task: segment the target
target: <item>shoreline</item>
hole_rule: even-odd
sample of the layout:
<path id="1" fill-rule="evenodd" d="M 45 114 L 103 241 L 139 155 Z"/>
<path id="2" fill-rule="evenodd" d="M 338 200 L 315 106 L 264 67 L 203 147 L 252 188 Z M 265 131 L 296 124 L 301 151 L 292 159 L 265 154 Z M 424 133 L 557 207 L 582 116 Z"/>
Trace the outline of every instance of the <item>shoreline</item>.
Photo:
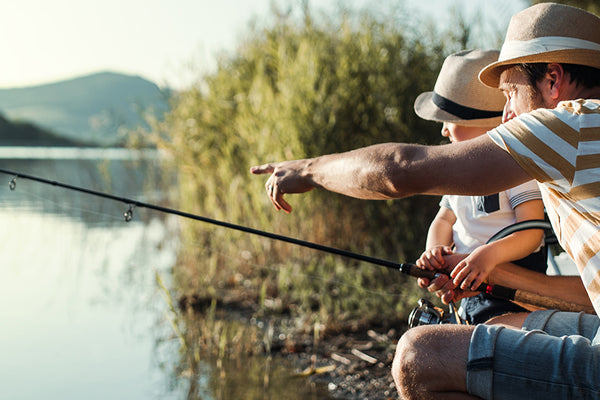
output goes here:
<path id="1" fill-rule="evenodd" d="M 329 395 L 337 399 L 350 400 L 395 400 L 400 399 L 391 376 L 391 369 L 394 353 L 397 333 L 394 329 L 384 335 L 371 330 L 367 330 L 366 335 L 364 332 L 352 334 L 343 334 L 322 340 L 316 353 L 305 353 L 291 357 L 295 358 L 300 370 L 299 375 L 306 376 L 315 383 L 326 385 Z"/>
<path id="2" fill-rule="evenodd" d="M 399 338 L 408 328 L 407 323 L 402 323 L 380 326 L 366 325 L 358 322 L 317 330 L 290 328 L 298 325 L 296 320 L 287 315 L 280 314 L 257 317 L 254 303 L 248 299 L 238 299 L 228 301 L 204 298 L 196 298 L 190 302 L 190 297 L 183 297 L 178 300 L 179 311 L 185 313 L 191 311 L 195 318 L 188 321 L 192 328 L 200 324 L 206 328 L 217 322 L 216 327 L 228 322 L 241 323 L 260 333 L 254 336 L 256 343 L 241 347 L 252 349 L 250 354 L 232 352 L 227 355 L 233 358 L 247 356 L 284 358 L 294 366 L 293 376 L 326 387 L 329 397 L 342 400 L 400 400 L 391 375 L 391 370 L 396 344 Z M 207 339 L 205 351 L 214 351 Z M 205 333 L 215 337 L 209 328 Z"/>

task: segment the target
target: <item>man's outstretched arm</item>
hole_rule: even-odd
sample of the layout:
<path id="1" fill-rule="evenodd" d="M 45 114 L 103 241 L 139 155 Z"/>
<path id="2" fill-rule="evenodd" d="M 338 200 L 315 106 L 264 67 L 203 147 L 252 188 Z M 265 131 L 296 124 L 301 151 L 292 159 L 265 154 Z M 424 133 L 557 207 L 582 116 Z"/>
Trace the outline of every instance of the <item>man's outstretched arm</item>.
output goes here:
<path id="1" fill-rule="evenodd" d="M 250 168 L 253 174 L 271 174 L 265 185 L 268 194 L 275 207 L 290 212 L 292 208 L 283 197 L 284 194 L 306 192 L 315 188 L 321 188 L 360 199 L 383 199 L 400 198 L 418 194 L 428 194 L 437 195 L 446 194 L 481 195 L 493 193 L 510 188 L 531 179 L 518 163 L 512 159 L 508 153 L 493 143 L 487 135 L 464 142 L 438 146 L 430 146 L 396 143 L 379 144 L 343 153 L 331 154 L 314 158 L 266 164 Z"/>

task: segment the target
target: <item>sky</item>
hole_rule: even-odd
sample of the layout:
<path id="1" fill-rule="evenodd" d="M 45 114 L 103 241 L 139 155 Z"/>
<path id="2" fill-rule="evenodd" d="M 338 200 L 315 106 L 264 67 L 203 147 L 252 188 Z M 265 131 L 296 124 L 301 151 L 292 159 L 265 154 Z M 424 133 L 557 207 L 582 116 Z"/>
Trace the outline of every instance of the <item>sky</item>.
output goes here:
<path id="1" fill-rule="evenodd" d="M 163 87 L 184 88 L 194 81 L 202 72 L 214 67 L 216 53 L 233 50 L 253 19 L 258 25 L 267 21 L 272 0 L 30 0 L 2 1 L 0 9 L 0 88 L 22 87 L 53 82 L 102 71 L 111 71 L 141 76 Z M 406 5 L 423 7 L 423 11 L 434 15 L 454 4 L 468 9 L 492 3 L 487 0 L 429 0 L 422 2 L 406 1 Z M 311 6 L 332 7 L 339 2 L 343 4 L 368 5 L 368 0 L 312 0 Z M 523 0 L 508 0 L 515 13 L 523 8 Z M 287 4 L 296 0 L 276 0 L 280 4 Z"/>

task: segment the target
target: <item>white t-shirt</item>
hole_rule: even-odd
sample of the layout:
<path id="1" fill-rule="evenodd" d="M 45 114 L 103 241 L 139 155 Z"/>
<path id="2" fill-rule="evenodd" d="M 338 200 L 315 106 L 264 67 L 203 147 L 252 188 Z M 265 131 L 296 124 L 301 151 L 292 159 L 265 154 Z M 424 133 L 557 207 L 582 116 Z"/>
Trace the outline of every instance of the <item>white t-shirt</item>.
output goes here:
<path id="1" fill-rule="evenodd" d="M 443 196 L 439 206 L 452 210 L 456 217 L 456 221 L 453 226 L 453 238 L 457 253 L 470 253 L 478 247 L 482 246 L 496 233 L 502 229 L 516 222 L 515 208 L 522 203 L 533 200 L 540 200 L 542 197 L 536 181 L 532 180 L 510 189 L 493 195 L 483 196 L 470 196 L 448 195 Z"/>

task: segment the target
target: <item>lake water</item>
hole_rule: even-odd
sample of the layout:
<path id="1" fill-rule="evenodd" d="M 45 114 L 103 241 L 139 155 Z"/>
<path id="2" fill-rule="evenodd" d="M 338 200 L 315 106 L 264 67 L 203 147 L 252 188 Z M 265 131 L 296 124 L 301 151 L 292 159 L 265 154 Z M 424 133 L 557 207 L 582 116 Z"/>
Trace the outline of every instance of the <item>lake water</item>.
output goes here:
<path id="1" fill-rule="evenodd" d="M 327 395 L 303 381 L 293 379 L 290 365 L 274 363 L 269 386 L 248 379 L 248 371 L 233 362 L 229 375 L 229 388 L 216 378 L 209 359 L 202 368 L 202 376 L 189 377 L 176 372 L 180 358 L 180 345 L 171 327 L 165 294 L 157 283 L 157 275 L 168 285 L 180 243 L 177 239 L 178 218 L 143 209 L 133 209 L 133 221 L 125 222 L 126 204 L 20 178 L 0 173 L 0 269 L 1 273 L 0 310 L 0 398 L 13 400 L 48 399 L 243 399 L 247 398 L 328 399 Z M 153 154 L 133 154 L 121 151 L 87 152 L 70 149 L 34 150 L 28 157 L 26 149 L 1 148 L 0 153 L 0 168 L 149 203 L 165 205 L 167 189 L 177 183 L 162 171 Z"/>

